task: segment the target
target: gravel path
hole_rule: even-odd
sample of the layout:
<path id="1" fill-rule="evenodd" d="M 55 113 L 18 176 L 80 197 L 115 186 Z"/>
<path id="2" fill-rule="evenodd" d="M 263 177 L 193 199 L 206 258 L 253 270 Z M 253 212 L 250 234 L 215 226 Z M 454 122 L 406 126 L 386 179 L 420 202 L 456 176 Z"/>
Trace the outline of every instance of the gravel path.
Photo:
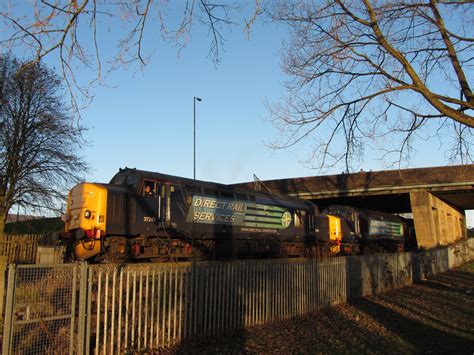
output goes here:
<path id="1" fill-rule="evenodd" d="M 361 298 L 350 303 L 320 310 L 305 316 L 256 327 L 237 333 L 222 336 L 210 341 L 185 343 L 172 352 L 177 353 L 240 353 L 244 354 L 295 353 L 336 354 L 347 353 L 391 354 L 432 353 L 474 354 L 474 263 L 463 268 L 454 270 L 415 285 L 375 297 Z"/>

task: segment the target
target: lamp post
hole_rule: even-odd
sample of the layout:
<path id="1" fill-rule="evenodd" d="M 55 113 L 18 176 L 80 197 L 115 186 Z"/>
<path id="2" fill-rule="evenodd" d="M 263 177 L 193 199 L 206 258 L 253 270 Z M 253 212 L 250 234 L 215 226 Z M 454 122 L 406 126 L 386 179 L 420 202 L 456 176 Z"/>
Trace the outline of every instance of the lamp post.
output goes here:
<path id="1" fill-rule="evenodd" d="M 193 143 L 194 165 L 193 163 L 194 168 L 194 172 L 193 177 L 195 181 L 196 177 L 196 101 L 202 101 L 202 99 L 194 96 L 194 101 L 193 99 L 194 106 L 193 125 L 194 136 L 193 137 Z"/>

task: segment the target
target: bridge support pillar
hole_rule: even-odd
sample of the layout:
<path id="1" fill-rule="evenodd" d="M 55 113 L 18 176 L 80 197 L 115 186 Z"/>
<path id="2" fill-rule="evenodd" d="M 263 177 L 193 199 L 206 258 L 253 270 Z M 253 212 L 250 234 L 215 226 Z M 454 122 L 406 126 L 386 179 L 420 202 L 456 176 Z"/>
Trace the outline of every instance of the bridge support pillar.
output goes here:
<path id="1" fill-rule="evenodd" d="M 410 200 L 413 216 L 418 247 L 428 248 L 432 248 L 437 246 L 450 244 L 460 239 L 466 238 L 466 221 L 464 212 L 455 208 L 432 194 L 428 190 L 421 189 L 410 192 Z"/>

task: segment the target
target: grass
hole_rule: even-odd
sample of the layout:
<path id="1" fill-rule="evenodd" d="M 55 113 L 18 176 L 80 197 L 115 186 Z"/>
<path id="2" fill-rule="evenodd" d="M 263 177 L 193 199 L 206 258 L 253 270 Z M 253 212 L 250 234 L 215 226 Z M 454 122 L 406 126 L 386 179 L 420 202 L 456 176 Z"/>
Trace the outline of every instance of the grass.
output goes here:
<path id="1" fill-rule="evenodd" d="M 474 263 L 470 263 L 468 264 L 467 264 L 461 267 L 460 269 L 472 271 L 474 271 Z"/>

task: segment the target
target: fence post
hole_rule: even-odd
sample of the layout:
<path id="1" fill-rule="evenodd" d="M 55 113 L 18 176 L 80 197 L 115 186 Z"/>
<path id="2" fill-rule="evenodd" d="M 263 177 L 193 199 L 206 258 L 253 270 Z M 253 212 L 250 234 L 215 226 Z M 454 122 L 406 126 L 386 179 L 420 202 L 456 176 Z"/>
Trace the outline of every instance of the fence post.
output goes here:
<path id="1" fill-rule="evenodd" d="M 5 256 L 0 255 L 0 323 L 3 324 L 3 318 L 4 320 L 3 313 L 3 307 L 5 299 L 5 276 L 7 268 L 8 258 Z"/>
<path id="2" fill-rule="evenodd" d="M 4 324 L 3 335 L 2 354 L 6 355 L 11 353 L 12 339 L 13 308 L 15 293 L 15 289 L 16 267 L 14 263 L 9 266 L 8 279 L 7 292 L 7 296 L 5 310 L 5 319 Z"/>
<path id="3" fill-rule="evenodd" d="M 84 345 L 85 345 L 85 326 L 87 321 L 89 321 L 86 315 L 86 307 L 88 299 L 87 289 L 88 273 L 88 265 L 85 263 L 80 263 L 79 266 L 80 277 L 78 307 L 78 315 L 77 319 L 78 323 L 77 344 L 77 354 L 81 355 L 86 353 Z"/>

